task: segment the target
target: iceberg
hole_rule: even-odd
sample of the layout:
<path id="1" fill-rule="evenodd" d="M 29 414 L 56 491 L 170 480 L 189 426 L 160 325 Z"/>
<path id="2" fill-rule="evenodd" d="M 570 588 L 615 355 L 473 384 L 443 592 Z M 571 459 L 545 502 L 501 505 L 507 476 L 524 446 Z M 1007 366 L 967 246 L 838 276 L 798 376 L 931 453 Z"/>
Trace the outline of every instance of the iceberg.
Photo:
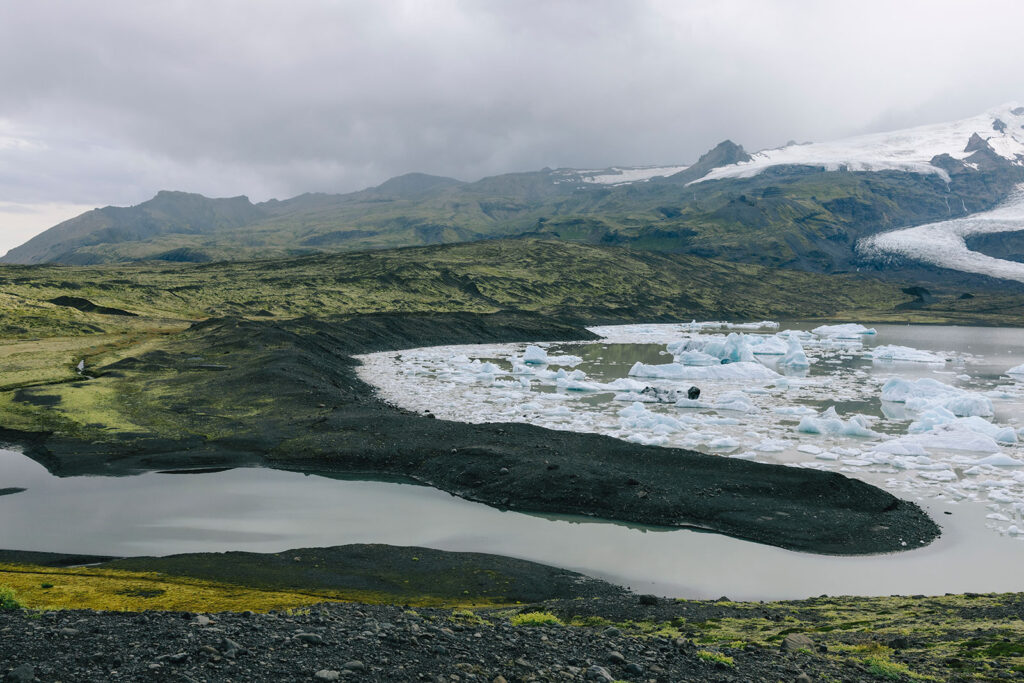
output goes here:
<path id="1" fill-rule="evenodd" d="M 790 337 L 785 355 L 781 361 L 780 365 L 791 368 L 805 368 L 809 367 L 810 363 L 805 353 L 799 340 L 795 337 Z"/>
<path id="2" fill-rule="evenodd" d="M 755 361 L 724 364 L 709 366 L 686 366 L 676 363 L 657 365 L 649 365 L 638 361 L 633 365 L 628 374 L 635 377 L 676 380 L 774 380 L 780 378 L 779 374 Z"/>
<path id="3" fill-rule="evenodd" d="M 960 417 L 974 416 L 989 417 L 994 414 L 993 405 L 989 398 L 981 394 L 957 388 L 930 378 L 924 378 L 913 381 L 894 376 L 883 385 L 880 400 L 897 403 L 904 403 L 908 409 L 921 413 L 938 408 L 942 408 Z"/>
<path id="4" fill-rule="evenodd" d="M 946 358 L 929 352 L 903 346 L 893 345 L 877 346 L 866 353 L 866 356 L 880 362 L 908 362 L 938 364 L 946 364 Z"/>
<path id="5" fill-rule="evenodd" d="M 868 419 L 862 415 L 853 415 L 847 421 L 840 418 L 833 406 L 815 416 L 809 416 L 802 418 L 797 428 L 799 432 L 838 436 L 849 436 L 875 438 L 882 435 L 869 428 Z"/>
<path id="6" fill-rule="evenodd" d="M 710 355 L 728 363 L 751 362 L 755 361 L 752 349 L 744 334 L 732 332 L 723 339 L 713 339 L 704 345 L 703 353 Z"/>
<path id="7" fill-rule="evenodd" d="M 750 400 L 746 394 L 741 391 L 730 391 L 722 394 L 714 404 L 713 408 L 720 411 L 724 410 L 740 412 L 754 412 L 758 410 Z"/>
<path id="8" fill-rule="evenodd" d="M 548 356 L 546 350 L 536 345 L 528 345 L 523 354 L 522 362 L 529 364 L 547 364 L 548 360 Z"/>
<path id="9" fill-rule="evenodd" d="M 575 366 L 584 360 L 581 357 L 572 355 L 549 356 L 546 350 L 536 345 L 528 345 L 523 353 L 522 362 L 531 365 L 552 365 Z"/>
<path id="10" fill-rule="evenodd" d="M 746 338 L 751 347 L 754 355 L 785 355 L 787 351 L 787 345 L 785 340 L 777 336 L 771 336 L 753 335 Z"/>
<path id="11" fill-rule="evenodd" d="M 818 336 L 825 337 L 843 339 L 858 339 L 864 335 L 875 335 L 877 331 L 873 328 L 867 328 L 861 324 L 851 323 L 846 324 L 830 325 L 824 325 L 813 329 L 812 332 Z"/>
<path id="12" fill-rule="evenodd" d="M 1021 364 L 1010 369 L 1005 372 L 1005 374 L 1013 376 L 1024 376 L 1024 364 Z"/>

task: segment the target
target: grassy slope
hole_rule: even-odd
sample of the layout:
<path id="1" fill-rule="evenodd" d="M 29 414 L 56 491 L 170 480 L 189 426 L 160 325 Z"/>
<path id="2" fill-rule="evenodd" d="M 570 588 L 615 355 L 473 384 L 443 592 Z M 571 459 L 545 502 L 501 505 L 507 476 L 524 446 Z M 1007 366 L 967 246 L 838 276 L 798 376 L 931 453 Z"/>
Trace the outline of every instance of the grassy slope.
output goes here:
<path id="1" fill-rule="evenodd" d="M 183 395 L 203 385 L 201 367 L 184 374 L 175 369 L 203 350 L 182 331 L 194 321 L 222 315 L 268 320 L 304 317 L 327 318 L 377 312 L 525 311 L 595 322 L 703 318 L 760 319 L 765 317 L 882 320 L 1017 322 L 1021 307 L 1019 300 L 961 299 L 948 296 L 921 310 L 896 310 L 911 298 L 897 287 L 868 279 L 817 275 L 676 256 L 537 240 L 514 240 L 339 255 L 321 255 L 293 260 L 186 265 L 142 264 L 116 267 L 14 266 L 0 268 L 0 427 L 94 438 L 112 431 L 193 434 L 197 424 L 183 424 L 178 406 Z M 85 383 L 74 369 L 80 359 L 91 369 L 160 349 L 178 359 L 164 367 L 126 369 Z M 210 409 L 226 421 L 199 433 L 206 437 L 228 429 L 263 406 L 211 401 Z M 64 294 L 140 314 L 135 317 L 91 313 L 47 302 Z"/>

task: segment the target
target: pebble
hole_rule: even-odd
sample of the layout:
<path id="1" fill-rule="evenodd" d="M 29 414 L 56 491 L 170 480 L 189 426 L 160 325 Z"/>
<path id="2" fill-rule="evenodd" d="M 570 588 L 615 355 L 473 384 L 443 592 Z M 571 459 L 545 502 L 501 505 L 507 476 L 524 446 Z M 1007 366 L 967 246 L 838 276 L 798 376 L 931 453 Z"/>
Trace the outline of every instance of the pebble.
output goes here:
<path id="1" fill-rule="evenodd" d="M 35 671 L 34 667 L 28 664 L 22 664 L 8 673 L 6 680 L 16 683 L 29 683 L 35 679 Z"/>
<path id="2" fill-rule="evenodd" d="M 321 680 L 333 681 L 339 679 L 341 674 L 338 670 L 323 669 L 318 671 L 314 675 L 315 678 Z"/>
<path id="3" fill-rule="evenodd" d="M 302 632 L 293 636 L 293 640 L 310 644 L 323 644 L 323 638 L 319 634 Z"/>

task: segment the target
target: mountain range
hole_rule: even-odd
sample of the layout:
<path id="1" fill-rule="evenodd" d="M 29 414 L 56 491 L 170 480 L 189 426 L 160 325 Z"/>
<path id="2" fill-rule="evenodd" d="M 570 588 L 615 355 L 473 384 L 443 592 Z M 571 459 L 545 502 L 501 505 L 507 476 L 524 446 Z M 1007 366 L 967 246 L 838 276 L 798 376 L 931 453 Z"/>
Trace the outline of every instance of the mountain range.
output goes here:
<path id="1" fill-rule="evenodd" d="M 55 226 L 2 256 L 0 264 L 62 263 L 87 264 L 139 261 L 201 262 L 279 257 L 529 236 L 683 254 L 819 272 L 845 272 L 888 268 L 891 264 L 867 262 L 856 248 L 858 240 L 881 232 L 969 215 L 995 207 L 1024 181 L 1024 108 L 1010 103 L 970 119 L 825 143 L 795 144 L 751 154 L 731 141 L 722 142 L 690 165 L 579 170 L 562 168 L 494 176 L 472 182 L 416 173 L 395 177 L 376 187 L 348 194 L 304 194 L 290 199 L 253 203 L 246 196 L 212 199 L 196 194 L 165 191 L 136 206 L 98 208 Z"/>

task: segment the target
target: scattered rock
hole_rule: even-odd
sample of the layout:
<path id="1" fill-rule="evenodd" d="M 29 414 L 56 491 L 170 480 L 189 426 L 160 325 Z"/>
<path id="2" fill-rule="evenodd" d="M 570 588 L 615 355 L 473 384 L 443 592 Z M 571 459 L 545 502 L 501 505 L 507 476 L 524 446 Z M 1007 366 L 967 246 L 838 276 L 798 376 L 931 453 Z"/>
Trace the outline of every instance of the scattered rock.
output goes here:
<path id="1" fill-rule="evenodd" d="M 356 660 L 351 660 L 353 661 L 346 662 L 343 666 L 344 669 L 350 671 L 362 672 L 366 670 L 366 666 L 362 661 Z"/>
<path id="2" fill-rule="evenodd" d="M 15 683 L 29 683 L 35 679 L 35 671 L 34 667 L 28 664 L 23 664 L 10 671 L 7 675 L 6 680 Z"/>
<path id="3" fill-rule="evenodd" d="M 293 636 L 293 640 L 304 643 L 311 644 L 316 644 L 318 645 L 323 643 L 323 638 L 319 634 L 302 632 L 304 633 L 299 633 Z"/>
<path id="4" fill-rule="evenodd" d="M 314 674 L 315 679 L 323 680 L 332 681 L 340 679 L 340 672 L 336 670 L 323 669 L 318 671 Z"/>
<path id="5" fill-rule="evenodd" d="M 590 681 L 597 681 L 600 683 L 612 683 L 615 679 L 605 667 L 595 665 L 588 668 L 585 675 L 585 680 Z"/>
<path id="6" fill-rule="evenodd" d="M 785 636 L 779 648 L 785 652 L 794 652 L 802 649 L 813 650 L 814 644 L 810 637 L 804 634 L 798 633 L 792 633 Z"/>
<path id="7" fill-rule="evenodd" d="M 616 651 L 609 652 L 607 659 L 611 664 L 620 665 L 624 664 L 626 660 L 624 656 L 620 652 Z"/>

